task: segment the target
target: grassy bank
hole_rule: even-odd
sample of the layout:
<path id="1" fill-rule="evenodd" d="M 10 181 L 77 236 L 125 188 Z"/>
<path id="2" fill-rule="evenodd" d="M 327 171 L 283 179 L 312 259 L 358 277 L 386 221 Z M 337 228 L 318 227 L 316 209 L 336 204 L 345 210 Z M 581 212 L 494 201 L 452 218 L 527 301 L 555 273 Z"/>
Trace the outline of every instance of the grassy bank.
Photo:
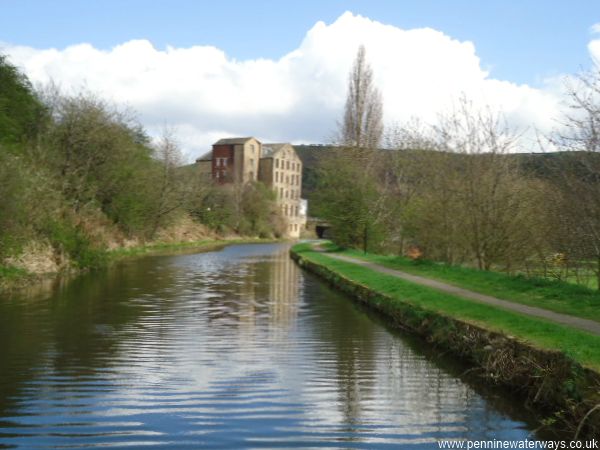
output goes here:
<path id="1" fill-rule="evenodd" d="M 541 413 L 547 425 L 560 424 L 573 433 L 583 418 L 600 400 L 598 388 L 600 384 L 600 337 L 560 325 L 453 296 L 354 264 L 334 259 L 323 253 L 315 252 L 309 244 L 299 244 L 292 248 L 292 255 L 301 265 L 318 274 L 333 285 L 388 316 L 397 326 L 419 335 L 436 345 L 473 364 L 474 371 L 493 383 L 507 386 L 523 394 L 528 404 Z M 587 432 L 592 434 L 600 430 L 600 413 L 594 413 L 586 419 Z"/>
<path id="2" fill-rule="evenodd" d="M 562 281 L 539 278 L 530 278 L 523 276 L 512 276 L 501 273 L 485 271 L 433 262 L 429 261 L 413 260 L 404 257 L 369 254 L 350 249 L 340 249 L 329 243 L 326 248 L 331 251 L 370 261 L 382 266 L 441 281 L 484 294 L 527 305 L 542 308 L 569 315 L 600 321 L 600 291 Z"/>
<path id="3" fill-rule="evenodd" d="M 7 288 L 20 286 L 28 283 L 34 280 L 36 276 L 22 269 L 10 266 L 0 266 L 0 291 Z"/>
<path id="4" fill-rule="evenodd" d="M 585 366 L 600 371 L 600 337 L 565 326 L 465 299 L 412 283 L 354 264 L 329 258 L 327 254 L 313 251 L 309 244 L 299 244 L 292 249 L 300 255 L 325 266 L 342 276 L 390 297 L 394 304 L 410 304 L 425 310 L 429 310 L 484 327 L 491 330 L 508 334 L 527 341 L 540 348 L 561 351 Z M 366 255 L 369 260 L 390 267 L 425 276 L 437 273 L 437 279 L 453 282 L 459 286 L 498 296 L 508 293 L 517 293 L 522 296 L 532 291 L 535 280 L 522 280 L 497 274 L 472 271 L 458 268 L 454 271 L 447 267 L 426 264 L 422 265 L 389 257 Z M 583 290 L 574 285 L 559 286 L 557 283 L 541 280 L 543 294 L 536 294 L 547 302 L 543 305 L 551 304 L 552 296 L 572 289 L 576 291 Z M 560 296 L 556 303 L 562 307 L 554 309 L 562 312 L 569 309 L 568 298 Z M 520 296 L 524 303 L 542 307 L 541 303 L 532 303 Z M 359 256 L 361 252 L 345 251 L 353 256 Z M 571 303 L 579 303 L 579 298 L 570 298 Z M 571 307 L 576 310 L 583 307 L 576 304 Z M 507 286 L 502 286 L 502 278 L 506 279 Z M 518 290 L 519 285 L 523 287 L 523 291 Z M 506 295 L 502 298 L 512 299 Z"/>

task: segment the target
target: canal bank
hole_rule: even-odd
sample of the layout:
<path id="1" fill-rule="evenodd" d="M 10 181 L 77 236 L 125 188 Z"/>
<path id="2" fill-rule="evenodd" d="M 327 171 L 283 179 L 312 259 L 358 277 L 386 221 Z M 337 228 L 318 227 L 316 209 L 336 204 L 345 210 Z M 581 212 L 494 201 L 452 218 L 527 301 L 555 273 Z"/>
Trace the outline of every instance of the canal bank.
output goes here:
<path id="1" fill-rule="evenodd" d="M 600 338 L 580 330 L 504 310 L 488 305 L 477 304 L 463 298 L 437 292 L 427 287 L 419 286 L 350 262 L 337 260 L 313 249 L 310 244 L 299 244 L 291 249 L 291 256 L 302 267 L 318 275 L 340 290 L 389 317 L 393 325 L 422 337 L 441 350 L 450 352 L 471 365 L 470 372 L 476 373 L 488 383 L 507 387 L 525 398 L 525 404 L 538 415 L 541 426 L 560 431 L 567 431 L 574 436 L 597 436 L 600 432 L 600 380 L 596 352 L 600 343 Z"/>

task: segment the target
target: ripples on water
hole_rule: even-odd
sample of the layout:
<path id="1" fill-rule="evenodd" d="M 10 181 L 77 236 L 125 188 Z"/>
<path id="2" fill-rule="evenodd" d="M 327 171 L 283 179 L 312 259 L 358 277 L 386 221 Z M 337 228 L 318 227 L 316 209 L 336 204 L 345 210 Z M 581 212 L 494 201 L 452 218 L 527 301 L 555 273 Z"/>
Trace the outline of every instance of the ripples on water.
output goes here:
<path id="1" fill-rule="evenodd" d="M 407 340 L 391 332 L 314 277 L 302 271 L 288 258 L 286 245 L 236 245 L 217 252 L 130 261 L 104 273 L 85 275 L 57 289 L 51 297 L 0 299 L 0 447 L 45 448 L 95 447 L 128 448 L 399 448 L 437 448 L 438 439 L 524 439 L 530 434 L 506 402 L 491 401 L 415 349 Z"/>

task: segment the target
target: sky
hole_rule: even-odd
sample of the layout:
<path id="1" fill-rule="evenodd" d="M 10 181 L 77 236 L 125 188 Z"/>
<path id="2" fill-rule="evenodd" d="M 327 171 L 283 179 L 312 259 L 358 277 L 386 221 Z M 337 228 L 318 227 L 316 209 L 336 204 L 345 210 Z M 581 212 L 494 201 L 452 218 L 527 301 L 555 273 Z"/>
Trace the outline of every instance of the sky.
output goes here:
<path id="1" fill-rule="evenodd" d="M 173 127 L 189 160 L 209 150 L 211 143 L 224 136 L 253 135 L 264 141 L 287 141 L 295 143 L 326 143 L 332 140 L 344 105 L 348 74 L 358 47 L 363 43 L 383 97 L 386 124 L 400 124 L 414 116 L 430 123 L 462 95 L 503 112 L 511 124 L 520 129 L 550 131 L 561 114 L 565 77 L 591 68 L 594 60 L 600 60 L 600 4 L 597 0 L 445 1 L 268 1 L 186 1 L 124 0 L 82 1 L 0 0 L 0 49 L 39 86 L 51 80 L 69 92 L 85 89 L 136 111 L 140 121 L 154 137 L 166 126 Z"/>

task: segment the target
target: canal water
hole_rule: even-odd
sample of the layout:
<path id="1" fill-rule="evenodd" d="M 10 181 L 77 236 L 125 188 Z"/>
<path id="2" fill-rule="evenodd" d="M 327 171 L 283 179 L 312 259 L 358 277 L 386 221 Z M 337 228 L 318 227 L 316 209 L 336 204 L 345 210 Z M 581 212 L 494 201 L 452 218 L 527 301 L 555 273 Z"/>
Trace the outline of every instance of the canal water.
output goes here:
<path id="1" fill-rule="evenodd" d="M 427 355 L 427 351 L 408 338 L 386 328 L 386 324 L 290 261 L 287 244 L 233 245 L 219 251 L 198 254 L 152 257 L 127 261 L 104 272 L 84 275 L 44 292 L 26 293 L 18 297 L 0 298 L 0 448 L 294 448 L 438 448 L 438 439 L 533 439 L 522 405 L 460 380 L 461 368 Z"/>

